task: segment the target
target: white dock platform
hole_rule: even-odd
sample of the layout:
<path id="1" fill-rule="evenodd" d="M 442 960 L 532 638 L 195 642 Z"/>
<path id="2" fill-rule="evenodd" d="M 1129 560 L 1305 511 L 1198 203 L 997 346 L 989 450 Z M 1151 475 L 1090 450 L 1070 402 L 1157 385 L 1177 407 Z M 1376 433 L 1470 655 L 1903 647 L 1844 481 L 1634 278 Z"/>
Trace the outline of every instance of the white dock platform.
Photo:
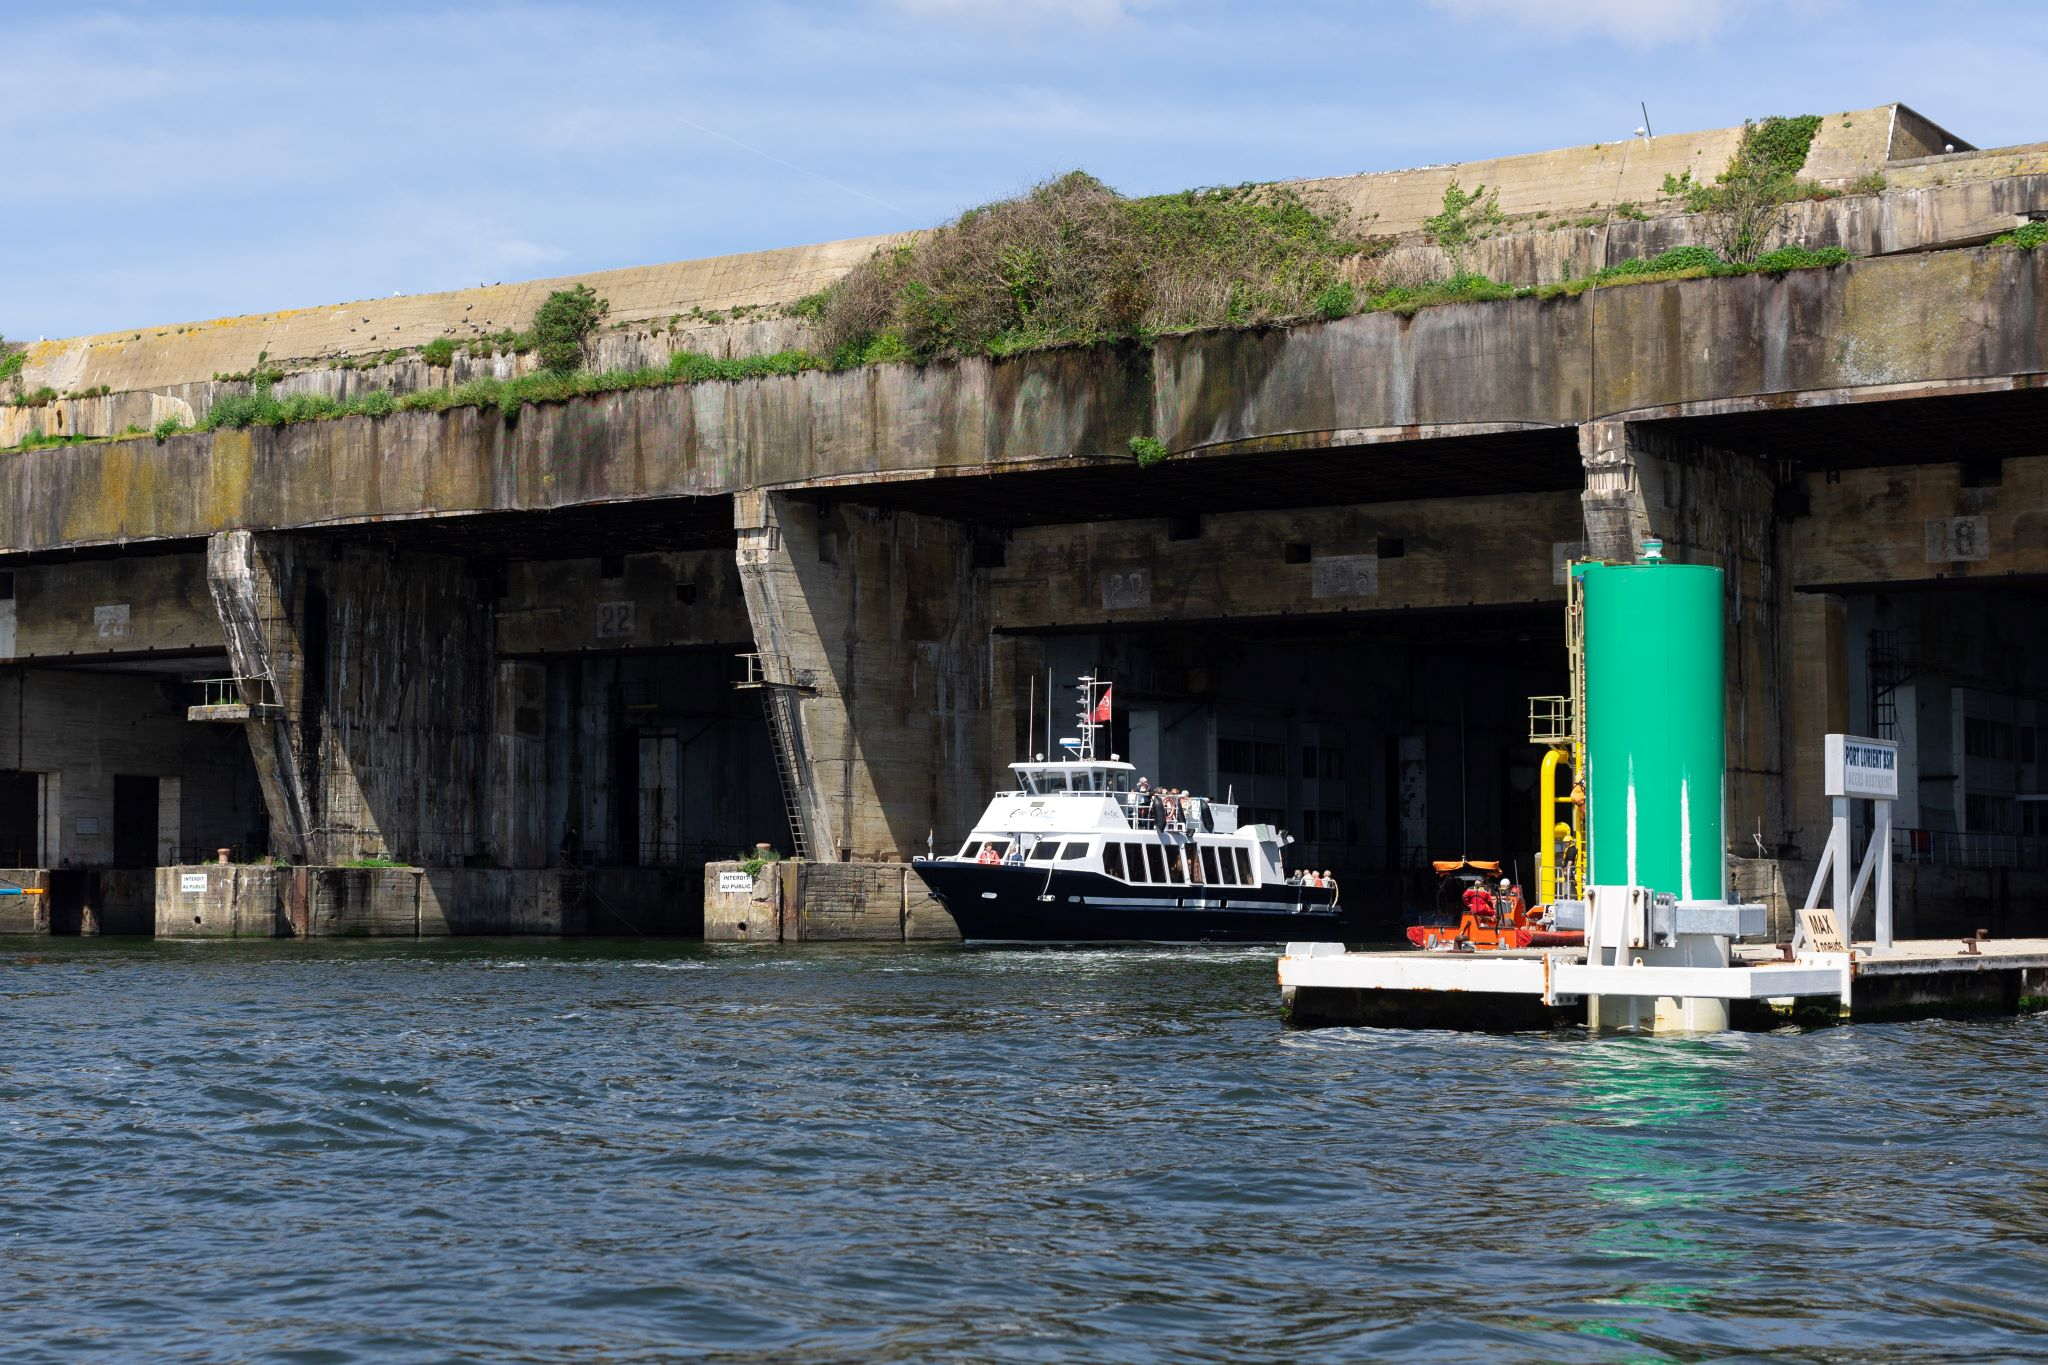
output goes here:
<path id="1" fill-rule="evenodd" d="M 1288 1023 L 1299 1028 L 1343 1024 L 1491 1029 L 1542 1028 L 1588 1022 L 1588 1000 L 1623 997 L 1665 1003 L 1642 1017 L 1677 1017 L 1676 1003 L 1688 1000 L 1726 1002 L 1725 1016 L 1730 1027 L 1772 1026 L 1792 1018 L 1819 1021 L 2048 1009 L 2048 939 L 1902 941 L 1882 953 L 1866 942 L 1849 953 L 1803 953 L 1788 962 L 1777 947 L 1738 946 L 1731 966 L 1589 965 L 1581 949 L 1459 954 L 1410 950 L 1347 952 L 1332 944 L 1290 944 L 1278 967 Z"/>

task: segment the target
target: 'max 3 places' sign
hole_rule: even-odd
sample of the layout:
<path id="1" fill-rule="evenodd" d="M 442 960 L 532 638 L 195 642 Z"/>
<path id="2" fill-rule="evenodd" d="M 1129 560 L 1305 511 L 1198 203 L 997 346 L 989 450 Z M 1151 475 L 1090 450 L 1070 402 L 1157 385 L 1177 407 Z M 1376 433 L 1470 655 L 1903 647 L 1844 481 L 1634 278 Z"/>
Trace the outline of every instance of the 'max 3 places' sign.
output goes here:
<path id="1" fill-rule="evenodd" d="M 1898 746 L 1896 742 L 1841 734 L 1830 734 L 1825 737 L 1824 763 L 1827 795 L 1833 797 L 1856 797 L 1894 801 L 1898 795 Z"/>

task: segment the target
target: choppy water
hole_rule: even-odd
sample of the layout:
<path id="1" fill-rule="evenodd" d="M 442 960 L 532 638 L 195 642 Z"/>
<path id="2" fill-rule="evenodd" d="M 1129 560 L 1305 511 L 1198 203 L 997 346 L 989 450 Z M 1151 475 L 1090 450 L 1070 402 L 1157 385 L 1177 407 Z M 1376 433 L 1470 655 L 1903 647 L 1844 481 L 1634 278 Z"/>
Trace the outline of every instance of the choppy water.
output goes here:
<path id="1" fill-rule="evenodd" d="M 429 946 L 85 944 L 0 949 L 6 1040 L 0 1072 L 0 1353 L 15 1358 L 633 1360 L 702 1357 L 819 1360 L 1697 1359 L 1707 1357 L 1992 1359 L 2048 1354 L 2048 1020 L 1873 1027 L 1692 1041 L 1280 1030 L 1270 953 L 785 949 L 497 942 Z"/>

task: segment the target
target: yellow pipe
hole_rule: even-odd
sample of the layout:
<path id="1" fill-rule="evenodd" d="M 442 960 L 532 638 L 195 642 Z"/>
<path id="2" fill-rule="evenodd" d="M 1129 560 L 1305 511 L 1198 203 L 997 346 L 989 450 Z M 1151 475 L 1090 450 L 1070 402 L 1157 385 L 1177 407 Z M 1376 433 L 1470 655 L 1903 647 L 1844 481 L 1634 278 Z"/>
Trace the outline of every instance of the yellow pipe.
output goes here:
<path id="1" fill-rule="evenodd" d="M 1541 904 L 1551 904 L 1558 898 L 1556 843 L 1554 829 L 1558 799 L 1556 785 L 1557 768 L 1567 760 L 1565 750 L 1553 747 L 1546 750 L 1541 762 L 1539 785 L 1539 842 L 1537 887 Z"/>

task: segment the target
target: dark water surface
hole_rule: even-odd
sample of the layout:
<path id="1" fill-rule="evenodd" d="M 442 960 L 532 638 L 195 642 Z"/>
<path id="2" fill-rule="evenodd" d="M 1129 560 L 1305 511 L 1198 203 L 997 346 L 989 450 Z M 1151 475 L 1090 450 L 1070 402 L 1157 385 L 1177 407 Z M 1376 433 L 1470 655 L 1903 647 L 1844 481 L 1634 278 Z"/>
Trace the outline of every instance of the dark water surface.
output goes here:
<path id="1" fill-rule="evenodd" d="M 1998 1359 L 2048 1354 L 2048 1020 L 1919 1024 L 1683 1041 L 1280 1030 L 1271 952 L 993 952 L 472 941 L 439 945 L 79 944 L 0 950 L 7 1038 L 0 1071 L 0 1355 L 21 1359 L 830 1360 L 1697 1359 L 1707 1357 Z"/>

